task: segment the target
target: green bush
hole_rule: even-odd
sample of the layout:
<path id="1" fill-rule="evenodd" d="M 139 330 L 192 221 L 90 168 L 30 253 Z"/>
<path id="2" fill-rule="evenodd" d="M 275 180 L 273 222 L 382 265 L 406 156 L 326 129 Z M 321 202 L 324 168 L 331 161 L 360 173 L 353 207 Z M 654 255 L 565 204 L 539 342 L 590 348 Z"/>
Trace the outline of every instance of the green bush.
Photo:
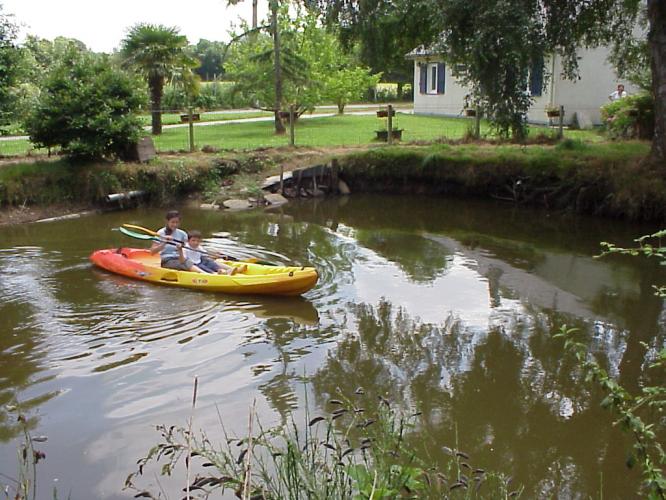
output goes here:
<path id="1" fill-rule="evenodd" d="M 644 93 L 621 98 L 604 106 L 601 108 L 602 118 L 606 124 L 609 135 L 614 138 L 628 138 L 651 139 L 654 133 L 654 101 L 652 95 Z"/>
<path id="2" fill-rule="evenodd" d="M 26 121 L 26 129 L 33 143 L 38 147 L 51 148 L 59 146 L 68 157 L 78 159 L 96 159 L 124 155 L 139 138 L 143 128 L 137 113 L 144 100 L 139 88 L 141 84 L 128 74 L 113 66 L 108 57 L 73 51 L 69 51 L 51 71 L 45 80 L 36 104 Z"/>
<path id="3" fill-rule="evenodd" d="M 249 100 L 242 95 L 234 92 L 234 84 L 231 82 L 208 82 L 202 83 L 199 93 L 191 104 L 193 108 L 208 110 L 225 109 L 245 107 L 249 106 Z M 162 104 L 164 109 L 168 111 L 183 111 L 187 109 L 188 105 L 187 97 L 182 87 L 172 85 L 168 85 L 165 89 Z"/>

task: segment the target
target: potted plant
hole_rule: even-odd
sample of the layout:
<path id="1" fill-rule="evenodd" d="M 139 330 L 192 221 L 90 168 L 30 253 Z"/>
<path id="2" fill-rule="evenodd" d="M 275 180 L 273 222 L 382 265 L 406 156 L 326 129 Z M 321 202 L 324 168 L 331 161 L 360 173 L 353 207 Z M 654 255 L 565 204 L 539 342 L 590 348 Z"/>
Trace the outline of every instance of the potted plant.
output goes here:
<path id="1" fill-rule="evenodd" d="M 386 109 L 381 109 L 376 112 L 378 118 L 387 118 L 388 116 L 388 110 Z M 392 109 L 391 112 L 391 116 L 394 117 L 395 115 L 395 109 Z"/>
<path id="2" fill-rule="evenodd" d="M 545 108 L 545 110 L 548 117 L 549 118 L 556 118 L 560 116 L 560 108 L 555 106 L 556 105 L 550 105 Z"/>
<path id="3" fill-rule="evenodd" d="M 478 104 L 474 101 L 471 94 L 465 94 L 463 101 L 463 112 L 465 116 L 470 117 L 475 117 L 477 114 L 477 108 Z"/>
<path id="4" fill-rule="evenodd" d="M 376 139 L 383 142 L 388 142 L 388 132 L 387 128 L 382 130 L 376 130 Z M 392 139 L 397 140 L 402 140 L 402 135 L 403 129 L 392 129 Z"/>

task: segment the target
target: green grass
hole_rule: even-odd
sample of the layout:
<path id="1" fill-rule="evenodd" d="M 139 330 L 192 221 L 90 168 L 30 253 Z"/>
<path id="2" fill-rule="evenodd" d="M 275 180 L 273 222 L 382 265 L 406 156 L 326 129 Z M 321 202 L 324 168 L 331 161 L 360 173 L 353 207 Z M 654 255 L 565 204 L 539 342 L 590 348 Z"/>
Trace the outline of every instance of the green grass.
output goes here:
<path id="1" fill-rule="evenodd" d="M 300 120 L 296 126 L 296 144 L 300 146 L 322 147 L 364 145 L 374 143 L 375 131 L 385 127 L 385 120 L 373 116 L 343 115 Z M 256 122 L 212 125 L 195 128 L 195 143 L 200 148 L 206 145 L 228 149 L 253 149 L 284 146 L 289 144 L 289 135 L 277 136 L 273 133 L 273 122 Z M 404 129 L 403 138 L 405 142 L 418 141 L 432 141 L 444 138 L 453 140 L 461 139 L 473 124 L 472 119 L 423 116 L 397 113 L 394 122 L 394 127 Z M 153 137 L 158 151 L 184 150 L 189 148 L 187 127 L 165 129 L 161 136 Z M 31 146 L 27 140 L 0 141 L 0 154 L 6 156 L 27 154 Z M 565 130 L 565 137 L 587 143 L 604 141 L 603 137 L 596 131 L 585 131 Z M 554 134 L 556 130 L 535 126 L 530 128 L 530 135 L 545 134 Z M 481 129 L 482 135 L 490 138 L 491 132 L 487 123 L 483 122 Z M 228 119 L 239 118 L 241 114 L 218 115 Z M 178 115 L 167 115 L 175 119 Z M 246 113 L 242 117 L 249 117 Z"/>
<path id="2" fill-rule="evenodd" d="M 300 120 L 296 127 L 296 144 L 302 146 L 322 147 L 329 146 L 345 146 L 369 144 L 374 142 L 375 131 L 385 127 L 385 120 L 370 116 L 344 115 Z M 272 122 L 255 122 L 238 124 L 200 127 L 195 130 L 195 140 L 198 146 L 208 145 L 229 149 L 250 149 L 285 146 L 289 143 L 289 136 L 274 136 Z M 394 121 L 394 127 L 404 129 L 403 136 L 404 141 L 432 141 L 444 138 L 455 140 L 462 138 L 473 123 L 470 119 L 410 115 L 398 113 Z M 160 150 L 173 150 L 186 149 L 188 144 L 187 129 L 168 129 L 159 137 L 155 138 L 156 147 Z M 596 131 L 566 131 L 565 137 L 583 141 L 596 142 L 604 140 Z M 529 132 L 534 135 L 539 133 L 554 134 L 555 130 L 549 130 L 543 127 L 532 127 Z M 481 133 L 487 136 L 491 134 L 490 127 L 482 122 Z"/>
<path id="3" fill-rule="evenodd" d="M 28 139 L 19 139 L 15 140 L 0 141 L 0 156 L 21 156 L 34 153 L 45 154 L 48 152 L 43 149 L 35 149 Z"/>
<path id="4" fill-rule="evenodd" d="M 208 113 L 200 113 L 200 122 L 210 122 L 234 120 L 238 119 L 247 118 L 266 117 L 271 116 L 271 113 L 260 111 L 255 112 L 241 113 Z M 162 116 L 162 124 L 165 125 L 181 124 L 180 113 L 164 113 Z M 141 115 L 140 118 L 143 123 L 147 126 L 151 124 L 151 115 Z"/>

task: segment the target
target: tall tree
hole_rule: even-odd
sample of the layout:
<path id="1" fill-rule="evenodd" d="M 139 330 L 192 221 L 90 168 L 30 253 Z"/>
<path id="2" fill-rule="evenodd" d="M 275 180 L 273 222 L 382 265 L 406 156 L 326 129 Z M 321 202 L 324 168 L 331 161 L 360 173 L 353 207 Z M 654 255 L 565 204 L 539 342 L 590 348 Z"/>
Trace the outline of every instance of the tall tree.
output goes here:
<path id="1" fill-rule="evenodd" d="M 195 71 L 200 76 L 202 80 L 207 81 L 214 80 L 223 73 L 222 63 L 226 48 L 225 44 L 221 42 L 211 41 L 204 39 L 200 39 L 196 45 L 190 46 L 190 50 L 199 63 Z"/>
<path id="2" fill-rule="evenodd" d="M 579 48 L 622 43 L 631 38 L 641 7 L 646 4 L 640 0 L 500 0 L 434 0 L 439 4 L 440 24 L 442 29 L 441 48 L 462 79 L 471 86 L 477 99 L 481 101 L 502 132 L 520 137 L 524 134 L 525 116 L 531 102 L 527 87 L 530 69 L 554 53 L 562 58 L 564 77 L 574 79 L 577 75 L 577 52 Z M 652 71 L 652 89 L 655 99 L 655 132 L 651 158 L 662 163 L 666 160 L 666 13 L 666 3 L 662 0 L 647 0 L 649 28 L 648 40 Z"/>
<path id="3" fill-rule="evenodd" d="M 324 15 L 325 24 L 338 35 L 347 52 L 358 51 L 360 62 L 376 73 L 382 72 L 385 81 L 397 82 L 401 85 L 411 81 L 413 68 L 411 63 L 406 60 L 404 55 L 420 44 L 431 44 L 438 34 L 437 18 L 433 13 L 436 7 L 431 0 L 318 0 L 318 8 Z"/>
<path id="4" fill-rule="evenodd" d="M 280 116 L 280 112 L 283 104 L 283 88 L 282 65 L 280 26 L 278 21 L 279 9 L 279 0 L 269 0 L 269 4 L 271 19 L 271 32 L 273 39 L 274 75 L 275 94 L 274 117 L 275 134 L 285 134 L 286 130 Z"/>
<path id="5" fill-rule="evenodd" d="M 652 77 L 652 90 L 655 101 L 655 130 L 652 145 L 651 157 L 656 162 L 666 163 L 666 2 L 662 0 L 647 0 L 648 8 L 649 30 L 648 41 L 651 59 Z"/>
<path id="6" fill-rule="evenodd" d="M 273 59 L 274 81 L 275 100 L 274 105 L 274 125 L 276 134 L 286 134 L 286 129 L 280 117 L 280 111 L 283 104 L 283 86 L 282 63 L 281 42 L 279 16 L 282 5 L 280 0 L 269 0 L 270 22 L 269 29 L 271 33 L 273 41 Z M 253 34 L 253 39 L 256 40 L 256 35 L 263 27 L 257 26 L 257 0 L 253 0 L 253 8 L 252 27 L 244 33 L 233 39 L 237 40 L 249 34 Z M 236 5 L 243 0 L 227 0 L 228 5 Z"/>
<path id="7" fill-rule="evenodd" d="M 195 60 L 185 52 L 188 45 L 187 38 L 179 33 L 178 28 L 159 25 L 140 23 L 130 28 L 127 35 L 121 42 L 121 55 L 126 65 L 132 67 L 141 73 L 147 81 L 150 93 L 152 122 L 152 134 L 157 135 L 162 133 L 161 104 L 166 80 L 176 72 L 186 68 L 193 68 L 196 64 Z"/>
<path id="8" fill-rule="evenodd" d="M 20 50 L 15 44 L 18 28 L 12 16 L 2 12 L 2 4 L 0 4 L 0 124 L 4 123 L 9 119 L 11 114 L 12 88 L 18 81 L 21 70 L 20 64 L 22 57 Z"/>
<path id="9" fill-rule="evenodd" d="M 297 16 L 292 18 L 287 10 L 281 10 L 279 19 L 281 38 L 281 52 L 283 83 L 282 99 L 285 104 L 294 105 L 297 115 L 313 110 L 316 105 L 328 100 L 336 102 L 341 113 L 348 102 L 361 97 L 371 87 L 375 86 L 381 75 L 369 73 L 369 69 L 358 65 L 357 61 L 343 51 L 335 34 L 321 27 L 318 16 L 314 13 L 306 13 L 297 9 Z M 231 49 L 227 70 L 230 77 L 236 82 L 235 91 L 261 109 L 275 111 L 275 98 L 273 48 L 272 35 L 262 33 L 253 38 L 248 38 L 235 44 Z"/>

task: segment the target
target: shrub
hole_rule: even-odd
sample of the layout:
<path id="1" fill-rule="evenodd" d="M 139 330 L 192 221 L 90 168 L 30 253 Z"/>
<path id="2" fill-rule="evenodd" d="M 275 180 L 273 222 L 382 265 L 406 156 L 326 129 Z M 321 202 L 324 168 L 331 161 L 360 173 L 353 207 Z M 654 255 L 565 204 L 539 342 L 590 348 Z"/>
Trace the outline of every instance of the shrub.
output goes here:
<path id="1" fill-rule="evenodd" d="M 242 95 L 234 92 L 234 84 L 231 82 L 203 82 L 201 86 L 199 93 L 192 104 L 194 108 L 210 110 L 246 107 L 249 105 L 249 100 Z M 168 111 L 184 111 L 188 105 L 185 93 L 181 87 L 169 85 L 165 87 L 162 103 L 164 109 Z"/>
<path id="2" fill-rule="evenodd" d="M 651 139 L 654 133 L 654 102 L 653 98 L 650 94 L 644 93 L 621 98 L 602 107 L 602 118 L 606 124 L 609 135 L 614 138 L 628 138 Z"/>
<path id="3" fill-rule="evenodd" d="M 26 129 L 35 146 L 49 148 L 60 146 L 65 154 L 75 159 L 94 159 L 124 155 L 139 138 L 142 130 L 141 123 L 136 114 L 144 100 L 139 88 L 141 83 L 112 65 L 108 57 L 73 51 L 69 51 L 51 71 L 45 80 L 36 105 L 26 120 Z"/>
<path id="4" fill-rule="evenodd" d="M 321 500 L 423 498 L 515 498 L 523 492 L 521 487 L 511 491 L 509 478 L 499 473 L 473 467 L 468 454 L 457 449 L 445 448 L 450 457 L 444 464 L 436 464 L 420 459 L 409 438 L 421 421 L 419 415 L 394 406 L 383 397 L 375 404 L 362 397 L 363 391 L 359 387 L 352 400 L 343 396 L 329 401 L 325 415 L 311 418 L 307 407 L 304 422 L 298 425 L 291 414 L 288 424 L 265 429 L 252 408 L 247 435 L 232 437 L 222 428 L 224 438 L 218 447 L 205 432 L 192 432 L 192 417 L 186 427 L 161 425 L 156 427 L 162 438 L 145 456 L 137 461 L 137 470 L 129 475 L 125 484 L 127 488 L 138 492 L 135 497 L 158 498 L 139 484 L 152 467 L 158 466 L 162 476 L 169 476 L 181 470 L 187 498 L 210 498 L 218 494 L 250 499 L 313 499 Z M 190 471 L 196 461 L 203 467 L 197 475 Z M 196 381 L 193 408 L 196 401 Z"/>

